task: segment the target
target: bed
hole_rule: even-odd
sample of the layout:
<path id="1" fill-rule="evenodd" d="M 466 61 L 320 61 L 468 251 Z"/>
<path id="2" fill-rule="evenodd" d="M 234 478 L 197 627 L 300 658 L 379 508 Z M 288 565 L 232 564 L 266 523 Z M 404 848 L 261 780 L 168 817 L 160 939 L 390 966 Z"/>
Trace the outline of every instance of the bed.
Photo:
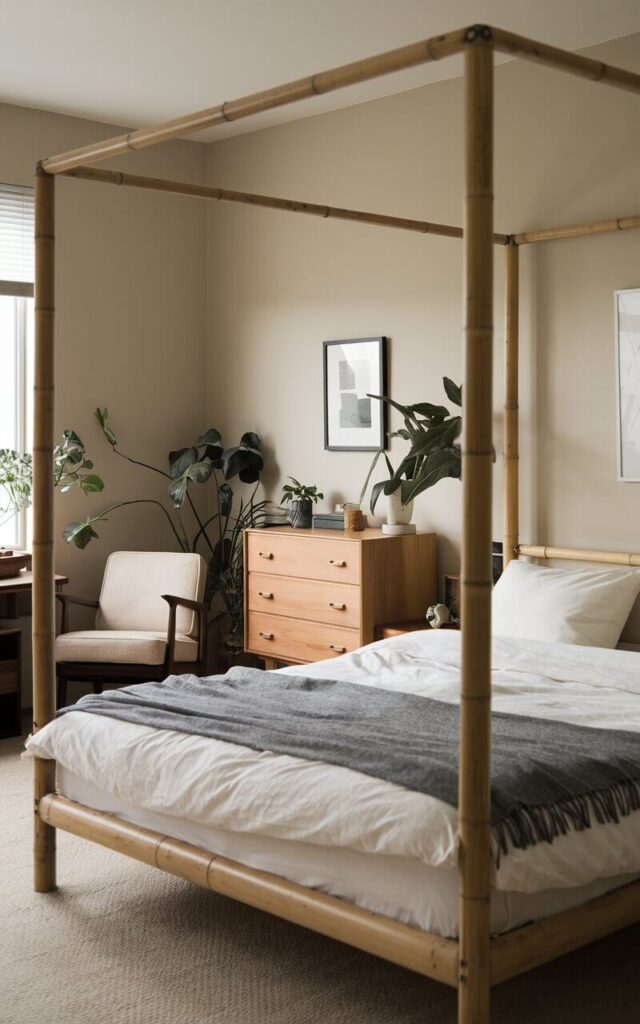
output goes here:
<path id="1" fill-rule="evenodd" d="M 28 741 L 29 752 L 58 762 L 58 792 L 71 800 L 350 902 L 408 925 L 449 938 L 458 937 L 457 810 L 436 799 L 342 767 L 243 747 L 213 739 L 163 730 L 76 711 L 55 720 Z M 635 653 L 495 637 L 492 676 L 494 710 L 640 734 L 640 660 Z M 579 905 L 640 876 L 640 809 L 614 824 L 604 822 L 522 850 L 511 847 L 493 870 L 490 929 L 496 934 Z M 454 631 L 425 630 L 372 644 L 356 652 L 305 667 L 305 675 L 318 679 L 343 679 L 365 688 L 374 687 L 422 695 L 453 703 L 459 701 L 460 635 Z M 300 672 L 296 667 L 279 670 L 285 675 Z"/>
<path id="2" fill-rule="evenodd" d="M 491 985 L 640 919 L 640 882 L 624 882 L 626 855 L 618 863 L 608 840 L 602 840 L 603 861 L 584 872 L 585 846 L 574 861 L 591 884 L 617 887 L 571 909 L 552 909 L 549 916 L 492 938 L 492 928 L 508 927 L 521 916 L 536 917 L 544 899 L 500 917 L 498 905 L 507 870 L 538 873 L 509 852 L 495 879 L 490 838 L 492 691 L 491 587 L 493 438 L 493 250 L 500 245 L 505 257 L 504 564 L 521 555 L 640 565 L 640 554 L 520 544 L 519 532 L 518 429 L 518 344 L 519 248 L 526 245 L 640 228 L 640 217 L 632 216 L 512 234 L 495 233 L 493 219 L 494 52 L 508 54 L 614 88 L 640 94 L 640 75 L 484 24 L 476 24 L 162 123 L 46 158 L 37 165 L 35 183 L 36 259 L 35 294 L 34 509 L 33 571 L 34 701 L 34 888 L 47 893 L 56 888 L 56 829 L 64 829 L 418 971 L 458 988 L 459 1024 L 489 1024 Z M 462 472 L 463 535 L 461 577 L 462 629 L 458 669 L 460 718 L 458 818 L 447 827 L 457 829 L 460 912 L 443 911 L 441 934 L 410 925 L 260 869 L 246 866 L 154 828 L 136 824 L 55 793 L 56 762 L 44 744 L 63 728 L 51 722 L 55 715 L 54 523 L 52 465 L 54 426 L 55 280 L 55 179 L 59 175 L 110 185 L 152 190 L 216 202 L 244 203 L 292 213 L 462 240 L 464 269 L 464 356 Z M 390 73 L 458 54 L 464 54 L 465 226 L 436 223 L 88 167 L 86 161 L 97 162 Z M 59 783 L 84 801 L 106 799 L 109 811 L 139 813 L 104 796 L 105 789 L 85 789 L 82 773 L 62 765 Z M 552 692 L 578 687 L 578 709 L 595 706 L 597 684 L 566 680 Z M 538 711 L 547 706 L 544 678 L 530 692 Z M 561 891 L 577 895 L 578 875 L 570 872 Z M 536 890 L 548 896 L 548 863 Z M 384 647 L 375 647 L 357 657 L 379 660 Z M 431 868 L 442 882 L 447 868 L 444 863 Z M 495 689 L 496 703 L 517 699 Z M 328 875 L 316 877 L 317 884 L 336 885 Z M 616 851 L 625 832 L 617 826 Z M 334 661 L 332 672 L 350 663 Z M 365 858 L 380 854 L 353 850 Z"/>

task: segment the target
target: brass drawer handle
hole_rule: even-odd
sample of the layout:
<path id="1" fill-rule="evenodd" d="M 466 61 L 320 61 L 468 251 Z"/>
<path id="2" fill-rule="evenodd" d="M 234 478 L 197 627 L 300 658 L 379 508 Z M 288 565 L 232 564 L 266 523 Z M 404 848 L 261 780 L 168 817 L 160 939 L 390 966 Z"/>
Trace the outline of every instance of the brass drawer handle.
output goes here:
<path id="1" fill-rule="evenodd" d="M 274 634 L 272 633 L 260 631 L 259 636 L 267 640 L 273 640 L 274 638 Z"/>
<path id="2" fill-rule="evenodd" d="M 330 644 L 329 649 L 338 653 L 346 653 L 346 647 L 332 644 Z"/>
<path id="3" fill-rule="evenodd" d="M 342 603 L 329 602 L 329 607 L 330 607 L 336 610 L 346 610 L 346 604 Z"/>
<path id="4" fill-rule="evenodd" d="M 258 594 L 261 597 L 265 599 L 273 599 L 273 595 L 274 596 L 272 592 L 265 592 L 259 591 Z"/>
<path id="5" fill-rule="evenodd" d="M 346 567 L 347 563 L 343 560 L 336 560 L 330 559 L 329 564 L 334 566 L 337 567 Z"/>
<path id="6" fill-rule="evenodd" d="M 261 557 L 267 559 L 273 559 L 273 553 L 269 552 L 265 552 L 259 551 L 258 553 L 259 557 Z"/>

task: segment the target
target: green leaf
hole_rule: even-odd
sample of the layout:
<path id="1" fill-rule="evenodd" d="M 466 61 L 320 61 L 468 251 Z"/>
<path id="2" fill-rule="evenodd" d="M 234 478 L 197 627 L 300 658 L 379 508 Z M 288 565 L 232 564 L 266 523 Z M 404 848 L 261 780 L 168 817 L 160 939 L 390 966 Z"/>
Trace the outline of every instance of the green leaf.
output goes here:
<path id="1" fill-rule="evenodd" d="M 95 416 L 101 428 L 103 433 L 109 444 L 114 448 L 117 444 L 117 440 L 115 435 L 108 424 L 109 418 L 107 407 L 103 409 L 97 408 L 95 412 Z"/>
<path id="2" fill-rule="evenodd" d="M 184 475 L 171 482 L 168 491 L 169 495 L 176 509 L 180 509 L 183 505 L 186 499 L 188 482 Z"/>
<path id="3" fill-rule="evenodd" d="M 70 523 L 64 528 L 63 537 L 67 543 L 72 542 L 78 549 L 84 549 L 92 539 L 99 537 L 93 528 L 90 519 L 82 522 L 74 522 Z"/>
<path id="4" fill-rule="evenodd" d="M 186 472 L 186 470 L 196 462 L 198 457 L 195 447 L 191 447 L 169 453 L 170 474 L 173 479 L 180 477 Z"/>
<path id="5" fill-rule="evenodd" d="M 462 407 L 462 388 L 454 383 L 451 379 L 445 376 L 443 379 L 443 383 L 445 391 L 449 400 L 459 407 Z"/>
<path id="6" fill-rule="evenodd" d="M 387 481 L 379 481 L 373 485 L 370 497 L 370 508 L 371 514 L 375 514 L 375 509 L 378 499 L 383 491 Z"/>
<path id="7" fill-rule="evenodd" d="M 80 487 L 85 494 L 101 492 L 104 488 L 104 482 L 97 474 L 90 474 L 80 479 Z"/>
<path id="8" fill-rule="evenodd" d="M 417 415 L 423 416 L 435 422 L 441 422 L 450 415 L 448 409 L 443 406 L 437 406 L 427 402 L 414 404 L 410 407 L 412 412 Z"/>
<path id="9" fill-rule="evenodd" d="M 188 468 L 185 473 L 185 476 L 190 480 L 197 483 L 204 483 L 211 477 L 213 470 L 213 464 L 210 460 L 206 459 L 195 463 Z"/>

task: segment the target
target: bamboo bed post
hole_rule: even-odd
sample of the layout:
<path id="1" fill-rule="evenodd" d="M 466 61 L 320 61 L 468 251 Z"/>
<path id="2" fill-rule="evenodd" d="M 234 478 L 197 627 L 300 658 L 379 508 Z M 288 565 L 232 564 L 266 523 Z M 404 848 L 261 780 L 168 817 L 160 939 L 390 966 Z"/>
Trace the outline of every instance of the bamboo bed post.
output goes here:
<path id="1" fill-rule="evenodd" d="M 505 377 L 503 473 L 503 497 L 504 501 L 503 518 L 504 527 L 503 540 L 503 562 L 505 570 L 511 560 L 516 557 L 519 540 L 519 370 L 519 251 L 517 246 L 512 242 L 505 247 Z"/>
<path id="2" fill-rule="evenodd" d="M 490 820 L 491 654 L 492 518 L 492 351 L 493 271 L 493 51 L 491 29 L 478 25 L 467 32 L 465 56 L 465 200 L 464 229 L 465 302 L 462 477 L 463 491 L 463 526 L 461 583 L 462 657 L 460 709 L 459 821 L 460 867 L 459 1024 L 489 1024 L 490 961 L 490 888 L 491 854 Z"/>
<path id="3" fill-rule="evenodd" d="M 33 498 L 33 727 L 34 733 L 55 716 L 55 633 L 53 523 L 53 454 L 54 378 L 54 237 L 55 179 L 38 168 L 35 180 L 35 351 L 34 386 Z M 56 860 L 55 829 L 43 821 L 37 813 L 40 799 L 55 790 L 55 761 L 34 758 L 34 887 L 37 892 L 48 892 L 56 888 Z"/>

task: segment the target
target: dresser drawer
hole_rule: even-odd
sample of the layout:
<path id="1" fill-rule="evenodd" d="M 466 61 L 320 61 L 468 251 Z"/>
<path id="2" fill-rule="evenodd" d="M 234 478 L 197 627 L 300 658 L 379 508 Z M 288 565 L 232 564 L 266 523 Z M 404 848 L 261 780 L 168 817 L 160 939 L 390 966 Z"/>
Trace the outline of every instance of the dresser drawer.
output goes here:
<path id="1" fill-rule="evenodd" d="M 255 612 L 250 615 L 248 627 L 248 649 L 253 652 L 277 659 L 290 660 L 297 662 L 309 662 L 321 660 L 357 649 L 360 645 L 359 630 L 320 623 Z"/>
<path id="2" fill-rule="evenodd" d="M 299 537 L 270 534 L 267 529 L 262 534 L 249 533 L 247 550 L 249 573 L 256 572 L 354 584 L 360 582 L 360 545 L 358 541 L 352 541 L 316 538 L 305 535 Z"/>
<path id="3" fill-rule="evenodd" d="M 354 585 L 263 574 L 251 572 L 248 578 L 248 606 L 251 613 L 260 612 L 360 629 L 361 596 L 360 588 Z"/>

